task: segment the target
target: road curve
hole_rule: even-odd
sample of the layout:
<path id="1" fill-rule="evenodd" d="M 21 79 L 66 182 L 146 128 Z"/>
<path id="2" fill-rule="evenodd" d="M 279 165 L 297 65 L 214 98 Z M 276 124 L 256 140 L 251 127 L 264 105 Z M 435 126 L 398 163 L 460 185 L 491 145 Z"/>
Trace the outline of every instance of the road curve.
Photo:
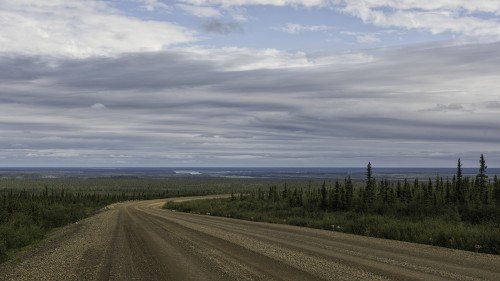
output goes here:
<path id="1" fill-rule="evenodd" d="M 298 227 L 244 221 L 224 218 L 174 212 L 160 209 L 166 199 L 118 203 L 110 206 L 99 214 L 58 230 L 36 248 L 21 254 L 9 262 L 0 265 L 0 280 L 302 280 L 500 280 L 500 257 L 435 247 Z"/>

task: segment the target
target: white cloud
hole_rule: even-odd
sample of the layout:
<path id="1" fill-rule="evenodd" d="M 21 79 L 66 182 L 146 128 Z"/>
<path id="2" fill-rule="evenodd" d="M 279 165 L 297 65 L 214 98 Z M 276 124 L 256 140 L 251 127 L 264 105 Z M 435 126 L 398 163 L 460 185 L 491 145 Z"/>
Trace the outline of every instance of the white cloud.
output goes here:
<path id="1" fill-rule="evenodd" d="M 500 2 L 496 0 L 484 0 L 480 1 L 460 0 L 442 0 L 438 1 L 432 0 L 364 0 L 351 1 L 342 0 L 338 1 L 332 1 L 337 3 L 342 2 L 349 5 L 353 5 L 370 9 L 385 7 L 389 7 L 396 10 L 401 10 L 418 9 L 426 11 L 446 10 L 451 11 L 458 11 L 463 10 L 471 13 L 480 12 L 484 12 L 498 14 L 500 10 Z"/>
<path id="2" fill-rule="evenodd" d="M 495 41 L 500 40 L 500 1 L 494 0 L 477 1 L 463 0 L 444 0 L 440 1 L 430 0 L 335 0 L 216 0 L 182 0 L 181 2 L 205 8 L 224 9 L 253 5 L 288 6 L 310 8 L 334 8 L 357 17 L 364 22 L 378 26 L 420 30 L 426 31 L 436 34 L 448 32 L 459 35 L 461 39 L 471 39 L 483 41 Z M 357 38 L 360 43 L 373 43 L 378 40 L 372 35 L 365 35 Z M 297 33 L 304 30 L 292 24 L 280 30 L 291 33 Z"/>
<path id="3" fill-rule="evenodd" d="M 146 20 L 125 16 L 116 11 L 104 1 L 75 1 L 57 0 L 51 1 L 5 0 L 0 2 L 0 53 L 10 53 L 32 55 L 47 55 L 84 58 L 94 56 L 106 56 L 132 52 L 158 51 L 170 46 L 180 43 L 192 42 L 196 40 L 192 31 L 171 23 Z"/>
<path id="4" fill-rule="evenodd" d="M 500 1 L 469 1 L 463 0 L 435 1 L 423 0 L 425 1 L 410 0 L 406 1 L 386 0 L 379 1 L 371 0 L 350 1 L 342 0 L 338 1 L 341 11 L 348 13 L 360 18 L 363 22 L 385 27 L 395 27 L 428 31 L 434 34 L 448 32 L 472 38 L 489 41 L 495 41 L 500 39 L 500 20 L 494 15 L 500 15 Z M 484 15 L 489 13 L 490 17 Z"/>
<path id="5" fill-rule="evenodd" d="M 47 159 L 60 164 L 113 165 L 115 160 L 123 160 L 125 165 L 145 163 L 152 165 L 329 165 L 364 164 L 371 158 L 383 159 L 387 165 L 404 163 L 429 162 L 436 157 L 442 158 L 444 166 L 460 152 L 462 156 L 477 155 L 476 147 L 498 159 L 500 132 L 498 128 L 498 43 L 461 46 L 422 45 L 402 48 L 367 50 L 360 54 L 314 54 L 235 48 L 213 49 L 186 49 L 144 54 L 131 54 L 110 58 L 83 60 L 59 60 L 56 66 L 41 65 L 36 58 L 0 58 L 0 113 L 0 144 L 5 163 L 49 165 Z M 113 106 L 111 111 L 91 111 L 87 108 L 96 102 Z M 79 153 L 77 158 L 65 158 L 58 152 Z M 113 155 L 130 156 L 117 159 Z"/>
<path id="6" fill-rule="evenodd" d="M 232 7 L 226 9 L 226 12 L 231 15 L 232 18 L 236 21 L 243 22 L 248 20 L 247 14 L 247 10 L 245 8 L 241 7 Z"/>
<path id="7" fill-rule="evenodd" d="M 6 164 L 53 163 L 112 164 L 123 158 L 127 165 L 142 163 L 157 165 L 267 165 L 346 165 L 368 155 L 382 159 L 393 159 L 397 165 L 401 158 L 454 157 L 457 151 L 467 153 L 476 146 L 499 155 L 498 142 L 500 135 L 496 121 L 499 115 L 498 86 L 499 44 L 476 44 L 457 46 L 421 45 L 337 53 L 310 53 L 272 49 L 182 47 L 174 44 L 197 40 L 192 32 L 174 24 L 151 21 L 126 16 L 113 8 L 114 1 L 51 1 L 0 1 L 0 99 L 0 144 Z M 422 30 L 436 33 L 449 32 L 464 35 L 495 38 L 496 16 L 480 17 L 474 13 L 499 14 L 494 1 L 374 1 L 346 1 L 339 7 L 373 25 Z M 327 5 L 329 1 L 208 1 L 184 1 L 182 5 L 198 8 L 199 16 L 222 14 L 220 23 L 239 13 L 245 21 L 244 4 L 260 4 L 317 7 Z M 385 30 L 371 33 L 343 32 L 362 43 L 375 43 L 386 35 Z M 290 24 L 289 32 L 325 31 L 330 27 Z M 76 60 L 72 57 L 91 57 L 103 54 L 111 57 Z M 144 52 L 161 50 L 171 45 L 165 52 Z M 161 1 L 141 1 L 153 5 Z M 152 5 L 151 10 L 162 9 Z"/>
<path id="8" fill-rule="evenodd" d="M 438 104 L 435 106 L 431 108 L 421 110 L 422 112 L 431 111 L 441 112 L 460 111 L 466 111 L 466 110 L 462 104 L 454 103 L 452 103 L 448 105 L 444 104 Z"/>
<path id="9" fill-rule="evenodd" d="M 356 37 L 358 43 L 366 44 L 370 44 L 380 42 L 380 39 L 374 34 L 364 34 Z"/>
<path id="10" fill-rule="evenodd" d="M 165 10 L 169 10 L 170 8 L 168 5 L 158 0 L 133 0 L 134 2 L 138 2 L 140 3 L 142 8 L 149 11 Z"/>
<path id="11" fill-rule="evenodd" d="M 188 13 L 197 17 L 204 18 L 209 18 L 220 17 L 221 13 L 216 9 L 212 7 L 202 6 L 191 5 L 181 4 L 177 4 L 176 6 Z"/>
<path id="12" fill-rule="evenodd" d="M 341 34 L 352 36 L 355 36 L 358 43 L 365 44 L 370 44 L 377 43 L 381 41 L 379 37 L 378 36 L 379 33 L 367 32 L 358 32 L 342 31 Z"/>
<path id="13" fill-rule="evenodd" d="M 101 103 L 96 103 L 90 107 L 91 109 L 96 110 L 102 110 L 107 109 L 107 107 Z"/>
<path id="14" fill-rule="evenodd" d="M 331 26 L 321 25 L 303 25 L 295 23 L 290 23 L 290 22 L 285 24 L 285 26 L 276 29 L 290 34 L 295 34 L 303 32 L 322 32 L 327 31 L 333 29 Z"/>
<path id="15" fill-rule="evenodd" d="M 27 152 L 25 156 L 29 158 L 48 158 L 46 157 L 55 158 L 72 158 L 81 156 L 80 152 L 64 150 L 60 150 L 50 149 L 52 150 L 38 151 L 33 151 Z"/>
<path id="16" fill-rule="evenodd" d="M 309 60 L 305 52 L 292 52 L 282 51 L 275 49 L 258 49 L 231 47 L 227 47 L 218 49 L 211 49 L 195 47 L 183 48 L 183 51 L 189 52 L 193 59 L 204 61 L 210 61 L 214 63 L 223 70 L 228 71 L 239 71 L 261 69 L 281 69 L 312 66 L 316 64 Z"/>
<path id="17" fill-rule="evenodd" d="M 325 6 L 330 4 L 331 0 L 182 0 L 182 2 L 188 3 L 194 5 L 201 5 L 205 6 L 210 5 L 216 5 L 224 7 L 242 6 L 249 5 L 261 5 L 284 6 L 295 6 L 312 7 Z"/>

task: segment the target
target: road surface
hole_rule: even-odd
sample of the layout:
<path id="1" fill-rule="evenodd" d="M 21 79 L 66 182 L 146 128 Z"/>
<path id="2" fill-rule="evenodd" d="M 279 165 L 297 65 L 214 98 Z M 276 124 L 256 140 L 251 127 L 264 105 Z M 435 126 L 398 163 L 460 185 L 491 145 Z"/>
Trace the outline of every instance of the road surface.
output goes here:
<path id="1" fill-rule="evenodd" d="M 500 280 L 500 257 L 422 245 L 352 235 L 334 232 L 282 225 L 278 225 L 175 212 L 160 209 L 165 200 L 116 203 L 99 214 L 58 230 L 53 233 L 37 247 L 21 254 L 9 262 L 0 265 L 0 280 L 219 280 L 422 280 Z"/>

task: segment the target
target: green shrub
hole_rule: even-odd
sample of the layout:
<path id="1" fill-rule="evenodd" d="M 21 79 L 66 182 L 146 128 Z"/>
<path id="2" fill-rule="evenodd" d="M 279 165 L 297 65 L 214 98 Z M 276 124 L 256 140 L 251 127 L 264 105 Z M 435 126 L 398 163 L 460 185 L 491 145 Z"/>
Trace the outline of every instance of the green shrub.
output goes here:
<path id="1" fill-rule="evenodd" d="M 324 229 L 375 237 L 426 244 L 494 254 L 499 254 L 500 236 L 500 230 L 494 222 L 476 224 L 461 222 L 457 210 L 449 209 L 440 216 L 428 216 L 421 218 L 416 218 L 408 216 L 400 216 L 360 213 L 348 211 L 317 211 L 288 205 L 282 202 L 265 201 L 245 201 L 225 199 L 190 201 L 176 203 L 170 201 L 163 208 L 174 209 L 181 211 L 186 210 L 203 214 L 209 213 L 212 215 L 227 216 L 249 220 L 271 222 Z"/>

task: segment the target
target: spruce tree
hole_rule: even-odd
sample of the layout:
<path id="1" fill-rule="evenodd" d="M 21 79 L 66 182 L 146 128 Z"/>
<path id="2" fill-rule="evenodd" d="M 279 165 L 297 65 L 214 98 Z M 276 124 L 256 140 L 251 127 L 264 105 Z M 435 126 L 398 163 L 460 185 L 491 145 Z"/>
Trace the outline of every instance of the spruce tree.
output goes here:
<path id="1" fill-rule="evenodd" d="M 500 179 L 495 175 L 493 183 L 493 198 L 495 199 L 497 206 L 500 206 Z"/>
<path id="2" fill-rule="evenodd" d="M 372 169 L 371 162 L 369 162 L 367 166 L 367 178 L 366 176 L 367 180 L 367 186 L 371 186 L 372 182 Z"/>
<path id="3" fill-rule="evenodd" d="M 287 183 L 285 180 L 284 189 L 282 194 L 282 198 L 285 199 L 288 197 L 288 192 Z"/>
<path id="4" fill-rule="evenodd" d="M 374 180 L 372 176 L 372 169 L 371 162 L 369 162 L 367 166 L 366 186 L 365 190 L 365 194 L 364 199 L 365 199 L 365 203 L 371 204 L 373 202 L 374 198 Z"/>
<path id="5" fill-rule="evenodd" d="M 483 204 L 486 204 L 488 200 L 487 182 L 488 177 L 486 174 L 486 170 L 487 168 L 483 154 L 481 154 L 479 162 L 480 164 L 479 174 L 477 174 L 476 179 L 476 189 L 479 193 L 481 197 Z"/>
<path id="6" fill-rule="evenodd" d="M 334 192 L 333 195 L 333 206 L 334 210 L 339 210 L 341 206 L 340 193 L 340 185 L 339 181 L 336 181 L 335 186 Z"/>
<path id="7" fill-rule="evenodd" d="M 326 182 L 324 180 L 320 191 L 321 197 L 321 202 L 320 200 L 321 207 L 322 209 L 326 209 L 328 205 L 327 196 Z"/>
<path id="8" fill-rule="evenodd" d="M 351 208 L 352 206 L 354 194 L 354 189 L 352 181 L 350 176 L 345 180 L 346 196 L 346 204 L 347 208 Z"/>
<path id="9" fill-rule="evenodd" d="M 460 158 L 458 159 L 457 168 L 457 172 L 455 184 L 455 199 L 459 201 L 460 203 L 464 203 L 465 201 L 465 196 L 463 188 L 462 171 L 462 166 Z"/>

